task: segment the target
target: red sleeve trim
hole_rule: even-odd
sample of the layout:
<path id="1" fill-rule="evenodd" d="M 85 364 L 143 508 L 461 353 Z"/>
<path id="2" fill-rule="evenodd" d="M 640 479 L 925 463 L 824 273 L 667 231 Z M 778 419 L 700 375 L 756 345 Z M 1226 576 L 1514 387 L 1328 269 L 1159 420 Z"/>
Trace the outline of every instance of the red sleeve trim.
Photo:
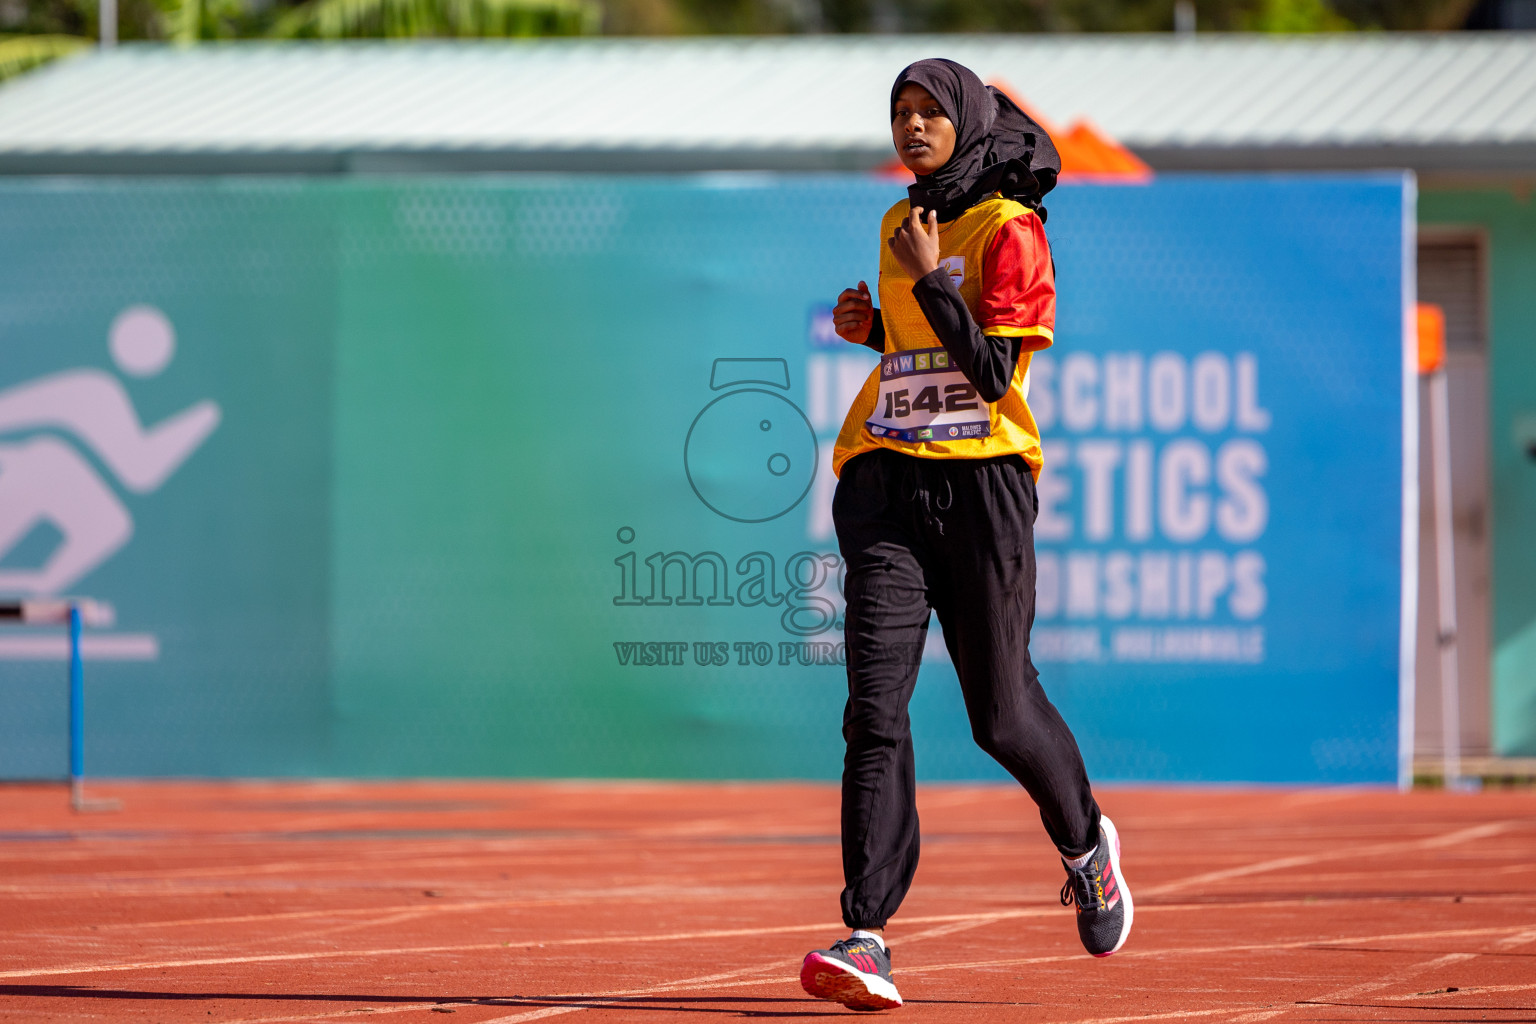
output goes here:
<path id="1" fill-rule="evenodd" d="M 1053 338 L 1055 307 L 1054 273 L 1048 243 L 1039 217 L 1032 212 L 1025 212 L 1003 224 L 988 245 L 983 258 L 982 287 L 977 319 L 984 333 L 995 335 L 1022 336 L 1026 338 L 1025 349 L 1046 348 Z"/>

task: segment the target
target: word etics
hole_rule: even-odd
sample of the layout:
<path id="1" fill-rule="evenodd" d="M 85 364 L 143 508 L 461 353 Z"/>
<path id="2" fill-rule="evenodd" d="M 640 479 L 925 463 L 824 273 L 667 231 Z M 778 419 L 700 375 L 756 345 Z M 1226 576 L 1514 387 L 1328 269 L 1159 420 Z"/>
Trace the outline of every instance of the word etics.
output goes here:
<path id="1" fill-rule="evenodd" d="M 837 625 L 837 605 L 821 591 L 834 579 L 841 591 L 843 564 L 838 555 L 805 551 L 790 556 L 783 565 L 782 590 L 776 558 L 768 552 L 754 551 L 735 562 L 735 581 L 725 556 L 712 550 L 694 554 L 682 551 L 656 552 L 643 559 L 648 571 L 642 580 L 637 553 L 630 551 L 613 560 L 620 570 L 620 593 L 612 601 L 617 606 L 785 606 L 780 623 L 791 635 L 808 636 L 823 633 Z"/>
<path id="2" fill-rule="evenodd" d="M 1188 361 L 1180 354 L 1165 351 L 1146 358 L 1139 352 L 1108 353 L 1101 356 L 1078 352 L 1059 359 L 1047 352 L 1034 356 L 1029 367 L 1029 405 L 1040 430 L 1139 432 L 1146 426 L 1163 433 L 1176 433 L 1190 424 L 1202 432 L 1215 433 L 1230 429 L 1246 433 L 1262 433 L 1270 427 L 1271 414 L 1258 403 L 1258 361 L 1252 352 L 1235 353 L 1205 352 Z"/>
<path id="3" fill-rule="evenodd" d="M 1268 470 L 1268 454 L 1259 442 L 1243 437 L 1229 439 L 1214 450 L 1203 440 L 1185 437 L 1154 445 L 1153 441 L 1106 438 L 1046 439 L 1042 444 L 1045 465 L 1037 483 L 1039 505 L 1034 533 L 1042 542 L 1072 539 L 1077 519 L 1081 522 L 1081 537 L 1094 542 L 1116 537 L 1116 504 L 1120 506 L 1120 538 L 1132 542 L 1150 540 L 1154 533 L 1177 543 L 1193 543 L 1205 538 L 1212 528 L 1227 542 L 1243 545 L 1260 537 L 1268 524 L 1269 502 L 1261 480 Z"/>

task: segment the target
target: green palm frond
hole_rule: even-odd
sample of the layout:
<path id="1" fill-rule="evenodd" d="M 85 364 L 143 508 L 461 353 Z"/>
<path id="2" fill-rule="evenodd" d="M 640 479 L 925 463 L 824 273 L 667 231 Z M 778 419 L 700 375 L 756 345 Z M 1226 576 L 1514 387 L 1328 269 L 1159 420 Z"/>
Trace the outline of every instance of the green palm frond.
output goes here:
<path id="1" fill-rule="evenodd" d="M 1261 0 L 1256 9 L 1245 17 L 1242 27 L 1250 31 L 1274 33 L 1310 33 L 1348 31 L 1355 27 L 1342 17 L 1324 0 Z"/>
<path id="2" fill-rule="evenodd" d="M 54 34 L 0 36 L 0 80 L 4 80 L 36 66 L 91 46 L 94 41 L 80 37 Z"/>
<path id="3" fill-rule="evenodd" d="M 178 6 L 173 8 L 166 19 L 170 37 L 176 42 L 183 45 L 195 43 L 202 37 L 202 5 L 200 0 L 181 0 Z"/>
<path id="4" fill-rule="evenodd" d="M 358 38 L 467 37 L 485 38 L 582 35 L 597 31 L 601 10 L 593 0 L 309 0 L 279 20 L 270 34 L 280 38 L 318 37 L 324 39 Z"/>

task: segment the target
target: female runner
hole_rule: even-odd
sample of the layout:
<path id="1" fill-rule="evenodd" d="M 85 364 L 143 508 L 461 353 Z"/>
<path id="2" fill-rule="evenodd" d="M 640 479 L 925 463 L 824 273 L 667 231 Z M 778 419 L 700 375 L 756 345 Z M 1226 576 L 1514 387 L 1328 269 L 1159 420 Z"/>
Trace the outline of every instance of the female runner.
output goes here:
<path id="1" fill-rule="evenodd" d="M 806 955 L 800 980 L 810 994 L 864 1010 L 900 1007 L 883 930 L 912 883 L 920 850 L 909 710 L 931 612 L 936 613 L 961 685 L 974 737 L 1031 795 L 1068 872 L 1061 902 L 1076 905 L 1079 935 L 1090 953 L 1105 957 L 1122 947 L 1130 931 L 1134 906 L 1120 873 L 1118 834 L 1096 805 L 1075 738 L 1039 684 L 1028 650 L 1035 595 L 1035 478 L 1043 462 L 1038 430 L 1026 401 L 1029 357 L 1052 343 L 1056 289 L 1040 199 L 1054 186 L 1060 164 L 1049 136 L 1004 95 L 955 62 L 930 58 L 902 70 L 891 91 L 891 126 L 896 152 L 917 179 L 882 222 L 877 310 L 864 282 L 841 293 L 833 316 L 840 337 L 875 348 L 883 357 L 849 410 L 833 455 L 839 481 L 832 508 L 846 576 L 846 636 L 849 695 L 844 714 L 845 762 L 842 784 L 843 919 L 852 936 Z"/>

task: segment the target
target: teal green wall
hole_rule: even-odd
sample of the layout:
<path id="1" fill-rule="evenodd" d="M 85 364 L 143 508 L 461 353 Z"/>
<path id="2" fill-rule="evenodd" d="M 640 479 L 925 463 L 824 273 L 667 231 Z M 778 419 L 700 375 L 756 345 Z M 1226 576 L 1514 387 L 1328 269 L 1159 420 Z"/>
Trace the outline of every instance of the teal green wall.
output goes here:
<path id="1" fill-rule="evenodd" d="M 1490 309 L 1489 330 L 1492 599 L 1493 677 L 1491 681 L 1493 745 L 1500 755 L 1536 756 L 1536 461 L 1526 455 L 1516 436 L 1520 421 L 1536 419 L 1536 207 L 1528 190 L 1489 189 L 1475 190 L 1425 190 L 1420 196 L 1420 224 L 1481 228 L 1488 238 Z"/>

